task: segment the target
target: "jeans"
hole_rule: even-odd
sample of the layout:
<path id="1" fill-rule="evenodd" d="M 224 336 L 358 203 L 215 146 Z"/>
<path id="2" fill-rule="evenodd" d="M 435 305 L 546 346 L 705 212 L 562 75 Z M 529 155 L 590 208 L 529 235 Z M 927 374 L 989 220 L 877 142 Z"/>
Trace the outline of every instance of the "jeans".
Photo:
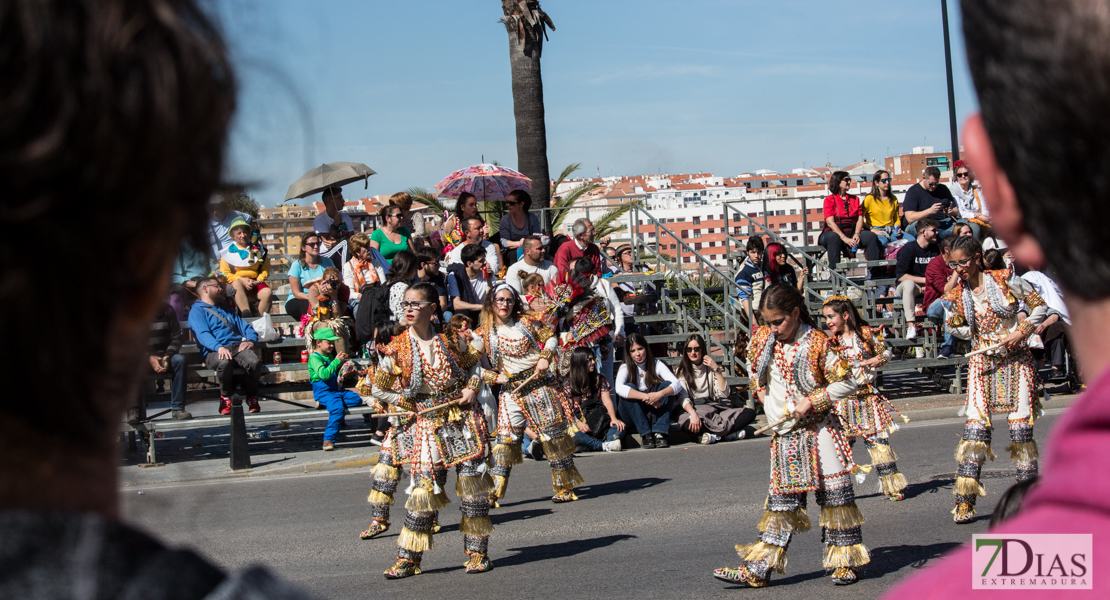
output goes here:
<path id="1" fill-rule="evenodd" d="M 843 250 L 846 246 L 843 240 L 831 229 L 821 234 L 818 240 L 819 245 L 825 247 L 827 252 L 827 261 L 830 268 L 835 268 L 840 262 Z M 864 249 L 867 261 L 873 261 L 882 260 L 882 246 L 877 235 L 870 231 L 865 230 L 859 232 L 859 246 Z"/>
<path id="2" fill-rule="evenodd" d="M 184 410 L 185 406 L 186 380 L 186 359 L 182 354 L 178 353 L 173 355 L 169 360 L 168 369 L 172 375 L 170 391 L 171 397 L 170 408 L 174 411 Z"/>
<path id="3" fill-rule="evenodd" d="M 891 240 L 896 240 L 901 239 L 901 231 L 899 227 L 885 226 L 887 227 L 872 227 L 871 230 L 878 238 L 880 242 L 884 247 L 888 245 Z"/>
<path id="4" fill-rule="evenodd" d="M 951 310 L 951 303 L 946 300 L 941 299 L 937 299 L 927 308 L 927 317 L 932 320 L 939 323 L 943 328 L 945 317 L 945 309 Z M 954 348 L 955 338 L 951 334 L 945 333 L 942 345 L 950 348 Z"/>
<path id="5" fill-rule="evenodd" d="M 625 398 L 620 398 L 617 409 L 620 417 L 626 424 L 631 423 L 641 437 L 653 433 L 668 435 L 670 427 L 670 413 L 675 404 L 676 396 L 673 395 L 663 398 L 660 407 L 653 407 L 641 401 Z M 669 387 L 670 383 L 665 381 L 651 387 L 647 392 L 657 391 Z"/>
<path id="6" fill-rule="evenodd" d="M 612 342 L 604 344 L 597 344 L 587 347 L 595 354 L 595 359 L 599 367 L 598 372 L 605 377 L 611 388 L 614 384 L 614 348 Z M 602 348 L 603 346 L 608 349 L 608 357 L 602 358 L 603 353 Z"/>
<path id="7" fill-rule="evenodd" d="M 957 221 L 947 217 L 946 218 L 936 219 L 941 224 L 938 233 L 938 241 L 946 237 L 951 234 L 955 224 L 959 223 L 970 226 L 978 240 L 978 226 L 961 219 Z M 916 222 L 910 223 L 906 228 L 903 235 L 903 239 L 910 241 L 916 240 L 917 233 L 916 228 Z"/>
<path id="8" fill-rule="evenodd" d="M 624 436 L 625 432 L 620 430 L 613 424 L 605 434 L 604 440 L 596 438 L 592 435 L 579 431 L 575 436 L 575 440 L 577 444 L 584 446 L 593 451 L 602 450 L 602 443 L 620 439 Z"/>
<path id="9" fill-rule="evenodd" d="M 328 422 L 324 432 L 324 441 L 335 441 L 347 408 L 362 405 L 362 400 L 359 395 L 347 390 L 331 390 L 325 381 L 312 382 L 313 395 L 314 399 L 328 410 L 329 414 Z"/>
<path id="10" fill-rule="evenodd" d="M 240 352 L 237 344 L 226 347 L 232 354 L 232 360 L 219 359 L 217 351 L 210 351 L 205 358 L 205 363 L 208 368 L 216 371 L 221 396 L 230 397 L 234 390 L 234 369 L 235 365 L 242 367 L 246 372 L 243 384 L 244 393 L 249 397 L 257 396 L 259 382 L 261 375 L 261 363 L 253 348 Z"/>

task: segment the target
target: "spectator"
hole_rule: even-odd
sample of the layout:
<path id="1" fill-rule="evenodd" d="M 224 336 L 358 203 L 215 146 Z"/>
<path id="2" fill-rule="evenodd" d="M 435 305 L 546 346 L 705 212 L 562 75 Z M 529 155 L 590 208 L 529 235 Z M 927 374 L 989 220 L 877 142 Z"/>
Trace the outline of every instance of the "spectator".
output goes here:
<path id="1" fill-rule="evenodd" d="M 348 302 L 352 314 L 356 314 L 358 304 L 362 296 L 362 291 L 365 286 L 379 283 L 379 273 L 372 260 L 371 255 L 370 237 L 363 232 L 355 233 L 350 239 L 348 246 L 352 258 L 342 266 L 343 283 L 350 289 L 350 298 Z"/>
<path id="2" fill-rule="evenodd" d="M 220 270 L 224 275 L 228 284 L 235 290 L 234 300 L 241 316 L 251 316 L 250 295 L 254 295 L 258 301 L 258 314 L 269 313 L 272 291 L 265 282 L 269 275 L 270 262 L 265 245 L 252 240 L 253 230 L 245 220 L 237 219 L 232 222 L 230 230 L 233 242 L 223 250 L 220 261 Z"/>
<path id="3" fill-rule="evenodd" d="M 216 371 L 221 393 L 219 408 L 221 414 L 229 414 L 231 410 L 231 396 L 234 390 L 234 371 L 236 364 L 246 371 L 243 384 L 250 413 L 260 412 L 257 394 L 262 364 L 253 349 L 258 338 L 253 328 L 240 317 L 222 308 L 226 299 L 223 287 L 216 278 L 207 278 L 198 282 L 197 288 L 199 299 L 191 308 L 188 321 L 207 368 Z"/>
<path id="4" fill-rule="evenodd" d="M 412 212 L 413 198 L 408 192 L 399 192 L 391 196 L 388 203 L 397 206 L 402 210 L 402 214 L 399 225 L 403 228 L 408 229 L 411 233 L 411 243 L 414 249 L 420 249 L 426 233 L 425 221 L 422 215 L 417 215 Z"/>
<path id="5" fill-rule="evenodd" d="M 989 249 L 984 252 L 982 257 L 983 263 L 983 268 L 986 270 L 1005 270 L 1009 269 L 1008 263 L 1002 251 L 998 249 Z"/>
<path id="6" fill-rule="evenodd" d="M 374 230 L 370 237 L 370 246 L 380 252 L 387 261 L 392 261 L 394 256 L 403 251 L 413 252 L 411 241 L 412 234 L 410 230 L 400 225 L 404 212 L 400 207 L 388 204 L 380 209 L 379 216 L 382 221 L 382 226 Z"/>
<path id="7" fill-rule="evenodd" d="M 902 307 L 906 324 L 905 338 L 909 340 L 915 339 L 917 335 L 916 322 L 916 296 L 924 291 L 926 284 L 925 277 L 929 262 L 941 253 L 936 244 L 938 233 L 938 222 L 930 217 L 924 217 L 917 222 L 918 235 L 913 243 L 906 243 L 898 252 L 895 276 L 897 283 L 896 293 L 902 298 Z"/>
<path id="8" fill-rule="evenodd" d="M 937 167 L 926 167 L 919 182 L 910 187 L 906 192 L 903 203 L 903 212 L 907 225 L 903 237 L 910 242 L 917 238 L 918 221 L 924 218 L 930 218 L 938 222 L 938 238 L 944 238 L 951 234 L 954 225 L 959 215 L 959 209 L 948 187 L 939 183 L 940 171 Z"/>
<path id="9" fill-rule="evenodd" d="M 520 254 L 520 250 L 526 238 L 542 235 L 543 231 L 539 217 L 535 214 L 529 212 L 533 201 L 525 190 L 513 190 L 505 202 L 508 212 L 502 216 L 499 225 L 499 233 L 501 246 L 506 249 L 506 263 L 512 265 Z"/>
<path id="10" fill-rule="evenodd" d="M 461 264 L 461 257 L 463 249 L 468 245 L 476 245 L 482 249 L 486 258 L 486 263 L 490 273 L 495 276 L 500 270 L 499 254 L 498 247 L 484 238 L 484 223 L 475 216 L 464 220 L 464 240 L 447 254 L 447 265 Z"/>
<path id="11" fill-rule="evenodd" d="M 346 263 L 348 258 L 347 247 L 347 239 L 354 231 L 353 221 L 347 213 L 343 211 L 344 201 L 340 188 L 332 187 L 324 190 L 321 197 L 325 210 L 315 217 L 313 225 L 315 231 L 319 234 L 322 244 L 320 251 L 320 256 L 331 259 L 333 265 L 342 265 Z"/>
<path id="12" fill-rule="evenodd" d="M 610 315 L 611 322 L 605 324 L 610 326 L 612 341 L 605 337 L 600 340 L 594 346 L 597 357 L 600 363 L 600 373 L 609 381 L 613 381 L 614 357 L 614 347 L 623 347 L 625 338 L 624 325 L 624 315 L 612 286 L 605 280 L 595 274 L 593 263 L 585 258 L 579 258 L 574 260 L 571 271 L 576 284 L 584 290 L 591 290 L 593 294 L 602 300 Z"/>
<path id="13" fill-rule="evenodd" d="M 725 381 L 723 369 L 707 354 L 707 346 L 703 337 L 698 334 L 691 334 L 685 342 L 682 357 L 674 373 L 682 382 L 682 410 L 677 418 L 679 426 L 696 435 L 700 434 L 699 443 L 706 445 L 722 440 L 731 441 L 745 438 L 747 433 L 746 429 L 756 417 L 755 410 L 748 408 L 734 408 L 728 404 L 729 388 Z"/>
<path id="14" fill-rule="evenodd" d="M 293 262 L 288 273 L 288 280 L 290 288 L 290 294 L 285 301 L 285 312 L 299 322 L 303 315 L 307 314 L 311 306 L 315 304 L 318 289 L 311 286 L 323 279 L 326 268 L 334 266 L 331 259 L 321 257 L 320 252 L 321 241 L 319 235 L 313 232 L 307 232 L 302 237 L 300 247 L 299 258 Z"/>
<path id="15" fill-rule="evenodd" d="M 214 193 L 208 200 L 208 213 L 209 217 L 208 228 L 209 243 L 211 250 L 211 256 L 219 258 L 231 242 L 230 229 L 234 220 L 238 218 L 250 223 L 251 218 L 248 214 L 229 209 L 227 201 L 222 193 Z M 205 273 L 206 277 L 211 273 Z"/>
<path id="16" fill-rule="evenodd" d="M 624 322 L 626 335 L 630 332 L 639 332 L 639 327 L 635 322 L 636 305 L 628 302 L 635 299 L 637 292 L 634 284 L 628 281 L 613 284 L 614 290 L 621 302 L 620 308 L 624 315 Z M 611 269 L 614 275 L 635 273 L 635 256 L 631 246 L 626 244 L 614 249 L 614 265 Z M 654 288 L 645 285 L 645 291 L 654 292 Z M 607 253 L 611 248 L 606 248 Z M 642 271 L 648 271 L 645 267 Z"/>
<path id="17" fill-rule="evenodd" d="M 314 400 L 325 408 L 330 415 L 325 429 L 322 450 L 332 452 L 335 448 L 334 444 L 340 428 L 344 425 L 344 418 L 347 408 L 362 405 L 362 399 L 358 394 L 344 389 L 339 385 L 339 372 L 348 358 L 344 352 L 336 353 L 335 341 L 342 339 L 330 328 L 321 328 L 313 332 L 314 351 L 309 358 L 309 371 Z"/>
<path id="18" fill-rule="evenodd" d="M 411 252 L 403 250 L 394 255 L 394 259 L 384 284 L 389 291 L 389 304 L 394 320 L 400 322 L 404 320 L 404 310 L 403 305 L 405 293 L 414 281 L 420 268 L 420 264 L 416 256 Z"/>
<path id="19" fill-rule="evenodd" d="M 185 410 L 186 374 L 186 365 L 185 358 L 180 352 L 182 344 L 181 330 L 176 312 L 169 304 L 165 304 L 153 322 L 150 337 L 150 353 L 148 360 L 151 371 L 158 374 L 171 373 L 170 392 L 170 406 L 172 417 L 177 420 L 189 420 L 193 416 Z M 133 425 L 138 423 L 137 408 L 133 417 Z"/>
<path id="20" fill-rule="evenodd" d="M 833 269 L 839 264 L 842 252 L 848 250 L 850 259 L 855 259 L 856 249 L 863 247 L 867 261 L 882 260 L 882 246 L 877 235 L 870 231 L 863 230 L 864 218 L 858 197 L 848 193 L 853 181 L 846 171 L 836 171 L 831 176 L 829 186 L 830 194 L 824 199 L 823 212 L 825 223 L 823 232 L 817 242 L 826 249 L 829 267 Z"/>
<path id="21" fill-rule="evenodd" d="M 181 245 L 171 273 L 171 284 L 169 298 L 169 303 L 174 309 L 179 321 L 186 319 L 186 306 L 192 303 L 196 296 L 195 287 L 195 280 L 200 277 L 209 277 L 212 273 L 212 266 L 210 257 L 204 252 L 197 250 L 186 240 Z"/>
<path id="22" fill-rule="evenodd" d="M 645 339 L 641 334 L 635 333 L 627 336 L 622 364 L 616 376 L 614 388 L 622 400 L 619 404 L 618 411 L 624 421 L 633 425 L 640 436 L 643 448 L 668 448 L 669 444 L 670 413 L 678 396 L 683 390 L 682 385 L 662 361 L 655 359 Z"/>
<path id="23" fill-rule="evenodd" d="M 574 221 L 572 228 L 573 239 L 561 245 L 555 253 L 554 264 L 558 273 L 557 278 L 558 282 L 563 282 L 569 273 L 569 263 L 572 258 L 587 257 L 594 265 L 594 272 L 602 272 L 603 262 L 600 249 L 594 242 L 596 231 L 591 221 L 583 217 Z"/>
<path id="24" fill-rule="evenodd" d="M 607 452 L 621 451 L 622 447 L 621 440 L 625 433 L 626 424 L 618 418 L 611 395 L 609 382 L 598 374 L 595 356 L 589 348 L 575 347 L 571 354 L 569 376 L 565 383 L 566 394 L 581 410 L 582 419 L 577 423 L 578 432 L 575 437 L 577 444 L 592 451 L 603 450 Z"/>
<path id="25" fill-rule="evenodd" d="M 805 278 L 809 272 L 808 268 L 802 268 L 802 277 L 798 277 L 794 268 L 786 262 L 788 253 L 781 244 L 774 242 L 767 245 L 764 257 L 765 265 L 762 270 L 765 274 L 765 287 L 779 283 L 786 283 L 802 291 L 805 282 Z"/>
<path id="26" fill-rule="evenodd" d="M 462 264 L 449 264 L 448 269 L 448 295 L 452 303 L 451 306 L 456 314 L 462 314 L 470 318 L 472 322 L 477 322 L 485 298 L 492 286 L 492 280 L 487 274 L 486 254 L 479 245 L 474 244 L 463 249 L 461 256 Z"/>
<path id="27" fill-rule="evenodd" d="M 948 302 L 942 297 L 959 284 L 959 275 L 947 264 L 951 261 L 950 251 L 952 244 L 958 236 L 954 234 L 945 238 L 939 242 L 940 254 L 929 261 L 926 268 L 925 277 L 924 299 L 922 305 L 926 310 L 926 316 L 939 325 L 943 331 L 946 315 L 946 309 L 951 309 Z M 949 358 L 954 354 L 955 338 L 949 333 L 945 331 L 940 353 L 940 358 Z"/>
<path id="28" fill-rule="evenodd" d="M 1068 330 L 1071 324 L 1071 320 L 1058 285 L 1044 273 L 1037 271 L 1027 271 L 1021 275 L 1038 293 L 1048 307 L 1048 315 L 1044 321 L 1036 327 L 1034 332 L 1042 338 L 1044 349 L 1030 349 L 1035 357 L 1041 360 L 1046 360 L 1051 367 L 1050 381 L 1057 381 L 1066 377 L 1067 371 L 1065 350 L 1068 346 Z"/>
<path id="29" fill-rule="evenodd" d="M 445 221 L 443 227 L 444 239 L 448 246 L 445 251 L 449 251 L 464 241 L 465 235 L 466 219 L 476 218 L 485 225 L 478 211 L 478 203 L 474 195 L 467 192 L 462 192 L 457 200 L 453 214 Z"/>
<path id="30" fill-rule="evenodd" d="M 973 186 L 974 180 L 974 174 L 964 160 L 958 160 L 954 162 L 955 169 L 954 173 L 956 185 L 950 189 L 959 212 L 959 218 L 969 227 L 976 239 L 982 240 L 985 233 L 989 232 L 991 221 L 988 208 L 982 198 L 981 190 Z"/>
<path id="31" fill-rule="evenodd" d="M 889 172 L 881 170 L 873 174 L 871 192 L 864 198 L 863 209 L 865 220 L 865 225 L 878 237 L 881 244 L 885 246 L 892 240 L 901 239 L 901 231 L 900 227 L 901 213 L 897 199 L 892 191 L 891 176 Z"/>
<path id="32" fill-rule="evenodd" d="M 521 294 L 522 300 L 530 311 L 535 312 L 543 312 L 547 307 L 549 303 L 545 291 L 543 277 L 537 273 L 526 273 L 521 280 L 521 284 L 522 290 Z"/>
<path id="33" fill-rule="evenodd" d="M 970 226 L 965 223 L 958 222 L 954 225 L 951 234 L 943 239 L 954 237 L 973 236 L 973 232 Z"/>
<path id="34" fill-rule="evenodd" d="M 524 293 L 521 282 L 522 275 L 532 273 L 539 274 L 543 279 L 544 286 L 557 276 L 557 270 L 553 263 L 544 258 L 544 247 L 539 237 L 529 236 L 522 240 L 523 258 L 510 266 L 505 274 L 505 281 L 520 293 Z"/>
<path id="35" fill-rule="evenodd" d="M 751 236 L 746 243 L 746 258 L 736 276 L 737 295 L 738 301 L 742 303 L 744 315 L 748 317 L 749 323 L 754 323 L 753 310 L 759 306 L 760 298 L 764 286 L 765 276 L 761 268 L 764 245 L 762 238 L 757 236 Z"/>
<path id="36" fill-rule="evenodd" d="M 616 248 L 609 246 L 605 247 L 605 253 L 608 259 L 609 264 L 605 266 L 611 271 L 616 272 L 617 266 L 619 263 L 618 261 Z"/>
<path id="37" fill-rule="evenodd" d="M 449 321 L 452 315 L 448 302 L 447 279 L 446 275 L 440 272 L 440 262 L 431 249 L 425 249 L 416 253 L 416 258 L 419 266 L 416 276 L 417 281 L 430 283 L 435 287 L 439 300 L 438 306 L 440 311 L 438 316 L 441 323 Z"/>

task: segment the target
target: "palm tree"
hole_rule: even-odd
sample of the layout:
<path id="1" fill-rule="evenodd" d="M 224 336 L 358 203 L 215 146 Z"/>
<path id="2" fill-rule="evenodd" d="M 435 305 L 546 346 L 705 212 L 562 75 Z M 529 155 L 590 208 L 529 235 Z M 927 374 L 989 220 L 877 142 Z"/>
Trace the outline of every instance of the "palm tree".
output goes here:
<path id="1" fill-rule="evenodd" d="M 517 169 L 531 179 L 533 204 L 537 208 L 547 208 L 550 204 L 550 178 L 548 165 L 542 82 L 540 61 L 543 42 L 547 38 L 546 29 L 556 30 L 551 20 L 541 9 L 538 0 L 501 0 L 503 15 L 501 22 L 505 25 L 509 42 L 512 89 L 516 127 L 517 157 Z"/>
<path id="2" fill-rule="evenodd" d="M 601 187 L 599 183 L 589 183 L 574 189 L 561 196 L 556 196 L 551 211 L 552 217 L 551 231 L 555 231 L 564 225 L 565 220 L 570 211 L 581 197 Z M 634 202 L 605 211 L 601 216 L 592 215 L 596 238 L 603 238 L 624 228 L 619 224 L 619 219 L 629 211 L 635 204 Z M 552 186 L 552 190 L 557 190 L 564 180 L 580 168 L 581 163 L 574 163 L 566 167 Z"/>

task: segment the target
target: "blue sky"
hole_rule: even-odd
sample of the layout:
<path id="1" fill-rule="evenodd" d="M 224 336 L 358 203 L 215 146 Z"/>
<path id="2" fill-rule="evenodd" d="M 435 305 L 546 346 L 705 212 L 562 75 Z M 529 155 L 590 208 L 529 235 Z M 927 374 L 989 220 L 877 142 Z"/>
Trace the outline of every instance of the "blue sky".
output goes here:
<path id="1" fill-rule="evenodd" d="M 582 162 L 580 175 L 707 171 L 727 177 L 765 167 L 783 171 L 804 165 L 842 165 L 903 152 L 921 144 L 950 149 L 940 0 L 855 1 L 741 0 L 630 1 L 542 0 L 557 28 L 544 48 L 543 67 L 549 162 L 553 178 L 569 163 Z M 411 186 L 430 187 L 453 170 L 485 160 L 516 167 L 507 35 L 500 22 L 500 0 L 369 1 L 365 0 L 224 0 L 217 6 L 241 79 L 240 104 L 232 137 L 230 176 L 251 185 L 256 198 L 266 207 L 281 203 L 287 186 L 309 168 L 337 160 L 364 162 L 377 171 L 364 191 L 361 184 L 346 187 L 347 198 L 393 193 Z M 950 2 L 957 113 L 960 123 L 976 108 L 963 53 L 957 0 Z"/>

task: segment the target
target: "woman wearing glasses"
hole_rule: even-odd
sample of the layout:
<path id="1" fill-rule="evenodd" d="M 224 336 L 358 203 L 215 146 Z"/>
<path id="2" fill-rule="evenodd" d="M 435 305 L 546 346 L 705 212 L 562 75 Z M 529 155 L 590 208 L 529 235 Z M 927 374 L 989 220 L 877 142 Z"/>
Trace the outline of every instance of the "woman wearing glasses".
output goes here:
<path id="1" fill-rule="evenodd" d="M 879 261 L 882 256 L 882 246 L 876 234 L 863 229 L 864 217 L 858 197 L 849 193 L 852 182 L 850 175 L 845 171 L 836 171 L 830 176 L 829 189 L 830 193 L 823 202 L 824 230 L 818 240 L 818 244 L 826 248 L 828 265 L 834 269 L 839 263 L 843 252 L 847 251 L 850 260 L 854 260 L 857 248 L 863 248 L 868 261 Z"/>
<path id="2" fill-rule="evenodd" d="M 900 223 L 901 213 L 897 199 L 892 192 L 891 175 L 886 171 L 878 171 L 873 175 L 871 192 L 864 199 L 864 206 L 865 224 L 869 226 L 871 231 L 878 236 L 881 243 L 885 246 L 892 240 L 900 239 L 901 235 Z"/>
<path id="3" fill-rule="evenodd" d="M 412 325 L 379 350 L 380 360 L 373 376 L 372 398 L 384 411 L 404 414 L 390 418 L 394 425 L 389 431 L 378 463 L 371 474 L 371 492 L 368 498 L 374 518 L 363 539 L 382 533 L 389 527 L 389 508 L 404 465 L 409 464 L 411 481 L 406 490 L 406 519 L 398 540 L 398 561 L 384 575 L 394 580 L 418 574 L 423 553 L 433 547 L 433 534 L 438 527 L 438 511 L 448 503 L 445 487 L 448 467 L 455 466 L 458 480 L 455 487 L 462 514 L 459 529 L 463 534 L 467 573 L 480 573 L 493 568 L 488 556 L 488 538 L 493 529 L 488 516 L 490 487 L 484 474 L 488 434 L 475 399 L 481 384 L 477 371 L 478 353 L 469 347 L 462 351 L 446 336 L 436 333 L 431 320 L 437 309 L 438 293 L 431 283 L 419 283 L 406 290 L 404 305 L 405 319 Z"/>
<path id="4" fill-rule="evenodd" d="M 957 185 L 951 187 L 951 191 L 958 207 L 962 221 L 968 225 L 976 239 L 983 240 L 984 231 L 989 231 L 991 220 L 988 207 L 982 197 L 981 190 L 973 186 L 975 178 L 966 161 L 958 160 L 954 163 L 955 169 L 954 174 Z"/>
<path id="5" fill-rule="evenodd" d="M 490 472 L 494 480 L 493 501 L 504 497 L 512 466 L 522 463 L 521 436 L 526 426 L 539 435 L 544 453 L 552 469 L 553 502 L 560 503 L 578 500 L 573 490 L 584 481 L 574 464 L 573 453 L 577 449 L 572 424 L 578 420 L 578 408 L 573 406 L 553 370 L 557 340 L 551 328 L 538 316 L 525 312 L 516 290 L 502 282 L 487 296 L 482 309 L 475 347 L 486 353 L 493 368 L 483 371 L 482 378 L 487 385 L 502 384 L 499 406 L 497 442 L 493 449 L 494 468 Z"/>
<path id="6" fill-rule="evenodd" d="M 698 436 L 700 444 L 711 444 L 721 440 L 730 441 L 746 438 L 747 427 L 755 418 L 755 410 L 747 408 L 733 408 L 728 404 L 729 390 L 724 377 L 724 370 L 708 355 L 705 341 L 700 334 L 692 334 L 686 339 L 681 360 L 674 374 L 683 381 L 682 413 L 678 417 L 679 426 Z"/>
<path id="7" fill-rule="evenodd" d="M 322 257 L 320 253 L 321 242 L 319 234 L 307 231 L 301 238 L 299 258 L 293 262 L 288 273 L 290 293 L 285 303 L 285 312 L 299 322 L 304 314 L 308 313 L 311 305 L 315 303 L 317 295 L 322 291 L 329 293 L 333 291 L 329 282 L 324 282 L 319 286 L 313 286 L 314 282 L 322 282 L 326 268 L 334 266 L 330 258 Z"/>
<path id="8" fill-rule="evenodd" d="M 400 225 L 404 212 L 401 208 L 395 205 L 388 204 L 378 212 L 383 224 L 370 235 L 370 246 L 379 251 L 386 260 L 391 261 L 396 254 L 402 251 L 413 252 L 411 244 L 412 233 L 406 228 Z"/>
<path id="9" fill-rule="evenodd" d="M 1007 413 L 1011 443 L 1008 448 L 1012 460 L 1016 462 L 1018 482 L 1036 478 L 1038 451 L 1033 435 L 1033 420 L 1040 413 L 1039 380 L 1035 364 L 1026 341 L 1048 314 L 1046 304 L 1029 283 L 1007 270 L 984 270 L 982 246 L 973 236 L 964 236 L 953 241 L 948 266 L 958 273 L 961 282 L 943 298 L 952 304 L 945 323 L 947 333 L 972 341 L 972 351 L 987 350 L 971 357 L 968 366 L 968 389 L 965 410 L 967 419 L 962 440 L 955 451 L 958 467 L 955 487 L 956 505 L 952 513 L 957 524 L 971 522 L 977 497 L 986 494 L 979 480 L 982 464 L 994 455 L 990 448 L 992 433 L 991 417 L 995 413 Z M 1028 308 L 1029 316 L 1022 320 L 1021 303 Z"/>
<path id="10" fill-rule="evenodd" d="M 515 190 L 510 193 L 505 203 L 508 211 L 499 221 L 499 234 L 502 247 L 506 249 L 506 263 L 510 265 L 518 259 L 524 239 L 529 236 L 540 236 L 542 232 L 542 227 L 538 216 L 529 212 L 532 202 L 530 195 L 525 190 Z"/>

